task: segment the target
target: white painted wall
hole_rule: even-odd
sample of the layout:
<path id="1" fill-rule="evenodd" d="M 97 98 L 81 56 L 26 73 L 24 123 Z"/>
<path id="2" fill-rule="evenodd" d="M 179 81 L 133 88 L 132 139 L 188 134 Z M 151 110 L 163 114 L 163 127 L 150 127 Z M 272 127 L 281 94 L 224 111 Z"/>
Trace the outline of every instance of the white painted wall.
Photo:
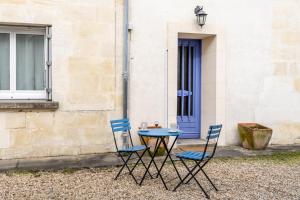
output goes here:
<path id="1" fill-rule="evenodd" d="M 293 35 L 295 40 L 283 41 L 277 32 L 284 34 L 287 30 L 277 27 L 285 23 L 277 21 L 282 18 L 293 26 L 299 18 L 300 14 L 293 12 L 293 18 L 283 16 L 289 9 L 294 10 L 293 5 L 299 3 L 291 0 L 287 1 L 279 0 L 275 1 L 269 0 L 262 1 L 258 0 L 232 0 L 224 1 L 212 0 L 200 1 L 167 0 L 163 1 L 131 0 L 131 21 L 134 27 L 131 39 L 131 58 L 130 101 L 130 116 L 136 127 L 142 121 L 152 122 L 159 119 L 164 125 L 175 120 L 176 107 L 174 105 L 175 100 L 170 93 L 174 93 L 174 88 L 170 90 L 170 86 L 165 86 L 168 73 L 168 84 L 176 84 L 175 67 L 170 54 L 172 45 L 168 44 L 170 32 L 169 24 L 182 24 L 182 31 L 186 27 L 187 34 L 189 30 L 195 31 L 194 23 L 196 19 L 193 12 L 196 5 L 203 5 L 205 10 L 208 14 L 207 22 L 203 29 L 198 28 L 194 34 L 215 34 L 218 39 L 216 46 L 216 69 L 207 69 L 204 65 L 205 70 L 216 70 L 216 102 L 216 121 L 221 121 L 225 126 L 223 133 L 227 136 L 223 138 L 223 144 L 237 144 L 239 140 L 237 129 L 237 122 L 258 122 L 269 126 L 274 129 L 273 143 L 293 143 L 296 137 L 300 137 L 299 99 L 300 95 L 296 87 L 295 77 L 299 77 L 299 64 L 300 58 L 299 54 L 295 55 L 292 51 L 285 50 L 287 59 L 284 60 L 273 53 L 279 48 L 284 50 L 288 48 L 293 49 L 298 52 L 299 48 L 295 47 L 300 37 Z M 295 73 L 287 72 L 282 76 L 278 76 L 284 67 L 279 68 L 277 59 L 294 70 Z M 203 77 L 204 99 L 209 96 L 206 82 L 209 77 Z M 203 115 L 207 115 L 207 107 L 203 104 Z M 207 53 L 203 52 L 204 60 Z M 165 56 L 168 48 L 169 55 Z M 282 123 L 287 124 L 283 128 Z M 203 122 L 206 126 L 208 122 Z M 292 28 L 288 31 L 293 32 Z"/>

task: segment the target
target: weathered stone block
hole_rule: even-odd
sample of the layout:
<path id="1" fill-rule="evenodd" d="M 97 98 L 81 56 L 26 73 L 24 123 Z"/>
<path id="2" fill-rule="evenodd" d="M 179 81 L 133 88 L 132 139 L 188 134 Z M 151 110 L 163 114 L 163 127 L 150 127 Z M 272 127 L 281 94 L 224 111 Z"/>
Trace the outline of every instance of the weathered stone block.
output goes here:
<path id="1" fill-rule="evenodd" d="M 288 20 L 286 19 L 279 18 L 278 20 L 274 20 L 272 23 L 272 28 L 274 29 L 278 29 L 280 30 L 285 29 L 287 28 L 289 24 L 288 25 Z"/>
<path id="2" fill-rule="evenodd" d="M 300 32 L 286 32 L 282 34 L 282 42 L 287 44 L 290 45 L 298 46 L 300 43 Z"/>
<path id="3" fill-rule="evenodd" d="M 55 119 L 54 123 L 56 127 L 62 126 L 60 127 L 64 128 L 70 127 L 75 128 L 99 128 L 104 125 L 102 124 L 106 122 L 108 126 L 108 123 L 106 115 L 101 112 L 77 112 L 73 111 L 75 112 L 56 112 L 55 115 Z"/>
<path id="4" fill-rule="evenodd" d="M 48 151 L 49 152 L 47 152 L 49 156 L 66 155 L 79 155 L 80 151 L 80 150 L 79 146 L 59 146 L 51 145 L 50 147 L 49 145 Z"/>
<path id="5" fill-rule="evenodd" d="M 29 130 L 25 128 L 21 128 L 23 129 L 12 129 L 9 131 L 10 137 L 10 147 L 13 148 L 17 148 L 26 146 L 31 145 L 33 144 L 31 139 L 31 135 Z"/>
<path id="6" fill-rule="evenodd" d="M 296 91 L 299 92 L 300 92 L 300 78 L 298 78 L 294 80 L 294 86 Z"/>
<path id="7" fill-rule="evenodd" d="M 300 123 L 277 123 L 275 124 L 274 125 L 274 131 L 273 136 L 271 142 L 273 144 L 291 144 L 295 143 L 295 139 L 300 137 Z"/>
<path id="8" fill-rule="evenodd" d="M 278 62 L 280 63 L 276 62 L 278 63 L 274 63 L 274 69 L 275 67 L 274 71 L 274 75 L 281 76 L 283 76 L 287 75 L 287 64 L 283 62 Z"/>
<path id="9" fill-rule="evenodd" d="M 101 144 L 103 145 L 97 144 L 99 145 L 86 145 L 80 146 L 80 154 L 88 154 L 101 153 L 111 151 L 111 145 L 105 145 Z"/>
<path id="10" fill-rule="evenodd" d="M 26 126 L 25 113 L 23 112 L 19 112 L 17 113 L 7 113 L 6 116 L 5 124 L 5 128 L 9 129 L 18 128 L 25 128 Z"/>
<path id="11" fill-rule="evenodd" d="M 5 130 L 0 130 L 0 148 L 9 148 L 10 146 L 10 136 L 9 131 L 4 129 Z"/>
<path id="12" fill-rule="evenodd" d="M 110 78 L 114 76 L 114 71 L 115 71 L 112 59 L 100 59 L 96 57 L 92 57 L 74 57 L 70 58 L 70 64 L 68 69 L 69 75 L 70 86 L 67 94 L 69 103 L 68 107 L 75 108 L 94 110 L 97 109 L 112 109 L 114 106 L 115 82 L 115 78 Z M 109 91 L 105 88 L 101 87 L 102 84 L 106 85 L 110 85 L 113 89 Z"/>
<path id="13" fill-rule="evenodd" d="M 41 128 L 38 128 L 34 129 L 30 129 L 31 142 L 33 145 L 40 146 L 51 146 L 56 144 L 55 137 L 54 133 L 52 128 L 47 129 Z"/>
<path id="14" fill-rule="evenodd" d="M 92 144 L 90 145 L 97 144 L 102 144 L 103 142 L 102 138 L 104 138 L 106 137 L 102 134 L 100 133 L 103 133 L 103 129 L 106 129 L 103 127 L 101 128 L 84 128 L 82 129 L 82 133 L 80 135 L 80 141 L 81 145 L 87 145 Z"/>
<path id="15" fill-rule="evenodd" d="M 50 129 L 53 127 L 54 123 L 54 113 L 52 112 L 27 112 L 26 115 L 26 123 L 28 128 L 31 129 Z"/>

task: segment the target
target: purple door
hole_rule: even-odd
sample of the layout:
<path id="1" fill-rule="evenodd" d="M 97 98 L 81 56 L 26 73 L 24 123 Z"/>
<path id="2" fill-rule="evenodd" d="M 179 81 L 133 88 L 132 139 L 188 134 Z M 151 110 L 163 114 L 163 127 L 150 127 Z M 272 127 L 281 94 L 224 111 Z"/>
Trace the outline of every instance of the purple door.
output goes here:
<path id="1" fill-rule="evenodd" d="M 200 97 L 201 83 L 201 40 L 190 40 L 180 39 L 178 42 L 178 73 L 177 82 L 178 80 L 177 89 L 177 122 L 179 126 L 183 133 L 179 138 L 200 138 L 200 133 L 201 123 L 200 119 L 201 107 Z"/>

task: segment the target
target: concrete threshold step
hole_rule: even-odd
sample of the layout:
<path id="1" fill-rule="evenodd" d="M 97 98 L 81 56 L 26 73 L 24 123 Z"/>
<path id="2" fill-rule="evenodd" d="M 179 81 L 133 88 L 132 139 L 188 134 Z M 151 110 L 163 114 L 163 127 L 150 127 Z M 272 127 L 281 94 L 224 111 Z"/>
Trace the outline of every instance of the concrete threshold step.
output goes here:
<path id="1" fill-rule="evenodd" d="M 177 148 L 182 151 L 204 151 L 204 146 L 205 148 L 206 141 L 201 139 L 179 139 L 181 140 L 177 141 Z"/>
<path id="2" fill-rule="evenodd" d="M 205 145 L 205 143 L 206 141 L 202 139 L 178 139 L 177 141 L 177 145 L 178 147 L 183 146 L 200 146 Z"/>

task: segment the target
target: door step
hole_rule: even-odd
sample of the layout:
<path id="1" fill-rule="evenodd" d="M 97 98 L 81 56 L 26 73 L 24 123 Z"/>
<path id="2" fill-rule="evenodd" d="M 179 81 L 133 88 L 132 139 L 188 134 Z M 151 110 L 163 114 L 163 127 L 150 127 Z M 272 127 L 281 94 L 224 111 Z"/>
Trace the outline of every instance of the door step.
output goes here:
<path id="1" fill-rule="evenodd" d="M 202 139 L 178 139 L 177 142 L 177 148 L 182 151 L 204 151 L 204 146 L 205 148 L 206 141 Z"/>
<path id="2" fill-rule="evenodd" d="M 203 145 L 205 144 L 205 140 L 201 139 L 178 139 L 177 142 L 177 146 L 192 146 Z"/>

